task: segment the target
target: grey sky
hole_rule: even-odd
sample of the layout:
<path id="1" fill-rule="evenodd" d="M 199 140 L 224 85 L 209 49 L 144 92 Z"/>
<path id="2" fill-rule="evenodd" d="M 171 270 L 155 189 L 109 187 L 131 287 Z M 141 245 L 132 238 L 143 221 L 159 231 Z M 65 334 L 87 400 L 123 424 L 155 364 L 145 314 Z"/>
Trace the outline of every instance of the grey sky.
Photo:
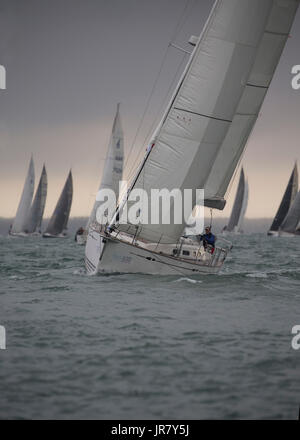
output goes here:
<path id="1" fill-rule="evenodd" d="M 117 101 L 121 103 L 121 113 L 125 137 L 125 153 L 129 152 L 152 88 L 166 53 L 165 62 L 145 119 L 129 160 L 129 165 L 140 157 L 145 147 L 144 142 L 155 118 L 160 115 L 170 85 L 178 76 L 183 65 L 183 53 L 173 48 L 167 49 L 179 19 L 184 19 L 177 30 L 174 42 L 189 50 L 187 40 L 191 34 L 199 35 L 213 4 L 213 0 L 23 0 L 0 0 L 0 61 L 7 69 L 7 91 L 0 91 L 1 165 L 1 195 L 0 216 L 13 216 L 17 207 L 31 151 L 34 155 L 37 180 L 41 171 L 42 163 L 46 162 L 49 180 L 49 195 L 45 214 L 50 215 L 71 165 L 74 176 L 74 200 L 71 215 L 88 215 L 99 182 Z M 290 86 L 292 65 L 300 64 L 299 44 L 300 40 L 300 16 L 298 12 L 291 35 L 244 157 L 244 164 L 250 187 L 249 216 L 272 216 L 279 202 L 295 159 L 299 157 L 299 137 L 300 90 L 295 92 Z M 229 196 L 229 204 L 222 215 L 228 215 L 235 190 L 235 183 Z"/>

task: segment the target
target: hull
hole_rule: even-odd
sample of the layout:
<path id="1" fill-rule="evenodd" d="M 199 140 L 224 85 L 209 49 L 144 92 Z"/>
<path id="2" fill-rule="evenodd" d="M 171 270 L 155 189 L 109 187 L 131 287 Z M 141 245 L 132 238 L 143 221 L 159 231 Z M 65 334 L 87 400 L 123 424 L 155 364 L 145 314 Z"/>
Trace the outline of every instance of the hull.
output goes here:
<path id="1" fill-rule="evenodd" d="M 87 233 L 82 233 L 84 234 L 76 234 L 75 237 L 75 242 L 79 245 L 85 245 L 87 240 Z"/>
<path id="2" fill-rule="evenodd" d="M 281 237 L 292 237 L 298 234 L 294 233 L 291 233 L 283 231 L 279 231 L 278 235 Z"/>
<path id="3" fill-rule="evenodd" d="M 267 235 L 270 236 L 278 237 L 279 235 L 278 231 L 270 231 L 272 230 L 268 231 Z"/>
<path id="4" fill-rule="evenodd" d="M 9 235 L 15 237 L 28 237 L 28 234 L 24 232 L 14 233 L 16 232 L 9 232 Z"/>
<path id="5" fill-rule="evenodd" d="M 49 233 L 45 233 L 41 236 L 43 236 L 43 238 L 67 238 L 68 236 L 68 235 L 63 233 L 55 235 Z"/>
<path id="6" fill-rule="evenodd" d="M 98 273 L 105 273 L 109 274 L 118 273 L 144 274 L 159 275 L 179 275 L 214 274 L 218 273 L 222 266 L 227 254 L 224 250 L 217 249 L 213 255 L 205 251 L 201 256 L 201 260 L 196 261 L 193 259 L 188 260 L 165 254 L 161 251 L 156 251 L 144 248 L 139 244 L 127 243 L 116 238 L 103 235 L 95 231 L 90 230 L 88 235 L 85 260 L 86 270 L 89 275 L 94 275 Z M 171 248 L 175 246 L 170 245 Z"/>

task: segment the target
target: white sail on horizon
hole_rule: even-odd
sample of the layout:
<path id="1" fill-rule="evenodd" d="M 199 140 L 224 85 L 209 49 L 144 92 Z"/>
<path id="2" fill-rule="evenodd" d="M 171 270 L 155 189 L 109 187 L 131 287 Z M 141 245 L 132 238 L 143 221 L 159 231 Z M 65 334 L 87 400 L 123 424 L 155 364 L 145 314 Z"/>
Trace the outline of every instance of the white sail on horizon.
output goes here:
<path id="1" fill-rule="evenodd" d="M 288 212 L 279 229 L 279 231 L 281 231 L 291 233 L 296 233 L 300 220 L 300 192 L 299 190 Z"/>
<path id="2" fill-rule="evenodd" d="M 244 170 L 242 167 L 236 195 L 226 231 L 233 232 L 231 231 L 238 232 L 242 232 L 242 227 L 245 214 L 247 208 L 248 200 L 248 184 L 245 175 Z"/>
<path id="3" fill-rule="evenodd" d="M 69 218 L 71 207 L 73 195 L 73 181 L 71 169 L 67 178 L 55 208 L 43 236 L 58 236 L 63 233 L 67 226 Z"/>
<path id="4" fill-rule="evenodd" d="M 34 185 L 35 177 L 33 157 L 31 157 L 27 174 L 24 185 L 23 190 L 17 210 L 15 218 L 12 225 L 11 232 L 16 234 L 21 233 L 25 231 L 32 200 L 34 189 Z"/>
<path id="5" fill-rule="evenodd" d="M 47 175 L 45 166 L 44 164 L 42 170 L 40 179 L 33 202 L 32 202 L 31 206 L 26 225 L 25 232 L 30 233 L 41 232 L 41 225 L 45 206 L 47 193 Z"/>
<path id="6" fill-rule="evenodd" d="M 119 182 L 122 178 L 124 154 L 124 136 L 121 122 L 120 111 L 120 105 L 118 102 L 116 114 L 114 120 L 110 139 L 104 166 L 100 185 L 98 191 L 105 188 L 112 189 L 116 196 L 117 200 L 119 196 Z M 100 202 L 96 200 L 86 225 L 86 230 L 88 230 L 90 225 L 96 220 L 96 213 L 99 206 Z"/>

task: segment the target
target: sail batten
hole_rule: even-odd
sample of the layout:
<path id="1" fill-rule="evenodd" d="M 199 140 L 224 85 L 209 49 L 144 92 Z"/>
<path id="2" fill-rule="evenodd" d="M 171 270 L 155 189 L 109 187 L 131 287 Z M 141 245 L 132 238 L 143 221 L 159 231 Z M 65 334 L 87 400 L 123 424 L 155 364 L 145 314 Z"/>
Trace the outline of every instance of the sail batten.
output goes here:
<path id="1" fill-rule="evenodd" d="M 31 158 L 28 170 L 21 197 L 11 231 L 13 233 L 21 233 L 25 232 L 27 222 L 34 190 L 34 178 L 35 180 L 34 165 L 32 156 Z"/>

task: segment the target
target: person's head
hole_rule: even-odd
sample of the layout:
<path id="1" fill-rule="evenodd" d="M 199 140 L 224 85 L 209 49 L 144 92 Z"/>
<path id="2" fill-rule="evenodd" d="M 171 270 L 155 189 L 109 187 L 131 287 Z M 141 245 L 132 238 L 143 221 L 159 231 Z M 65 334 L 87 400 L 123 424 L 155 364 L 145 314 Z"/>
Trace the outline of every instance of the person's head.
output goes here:
<path id="1" fill-rule="evenodd" d="M 207 234 L 211 232 L 211 228 L 208 226 L 206 227 L 205 228 L 205 233 Z"/>

